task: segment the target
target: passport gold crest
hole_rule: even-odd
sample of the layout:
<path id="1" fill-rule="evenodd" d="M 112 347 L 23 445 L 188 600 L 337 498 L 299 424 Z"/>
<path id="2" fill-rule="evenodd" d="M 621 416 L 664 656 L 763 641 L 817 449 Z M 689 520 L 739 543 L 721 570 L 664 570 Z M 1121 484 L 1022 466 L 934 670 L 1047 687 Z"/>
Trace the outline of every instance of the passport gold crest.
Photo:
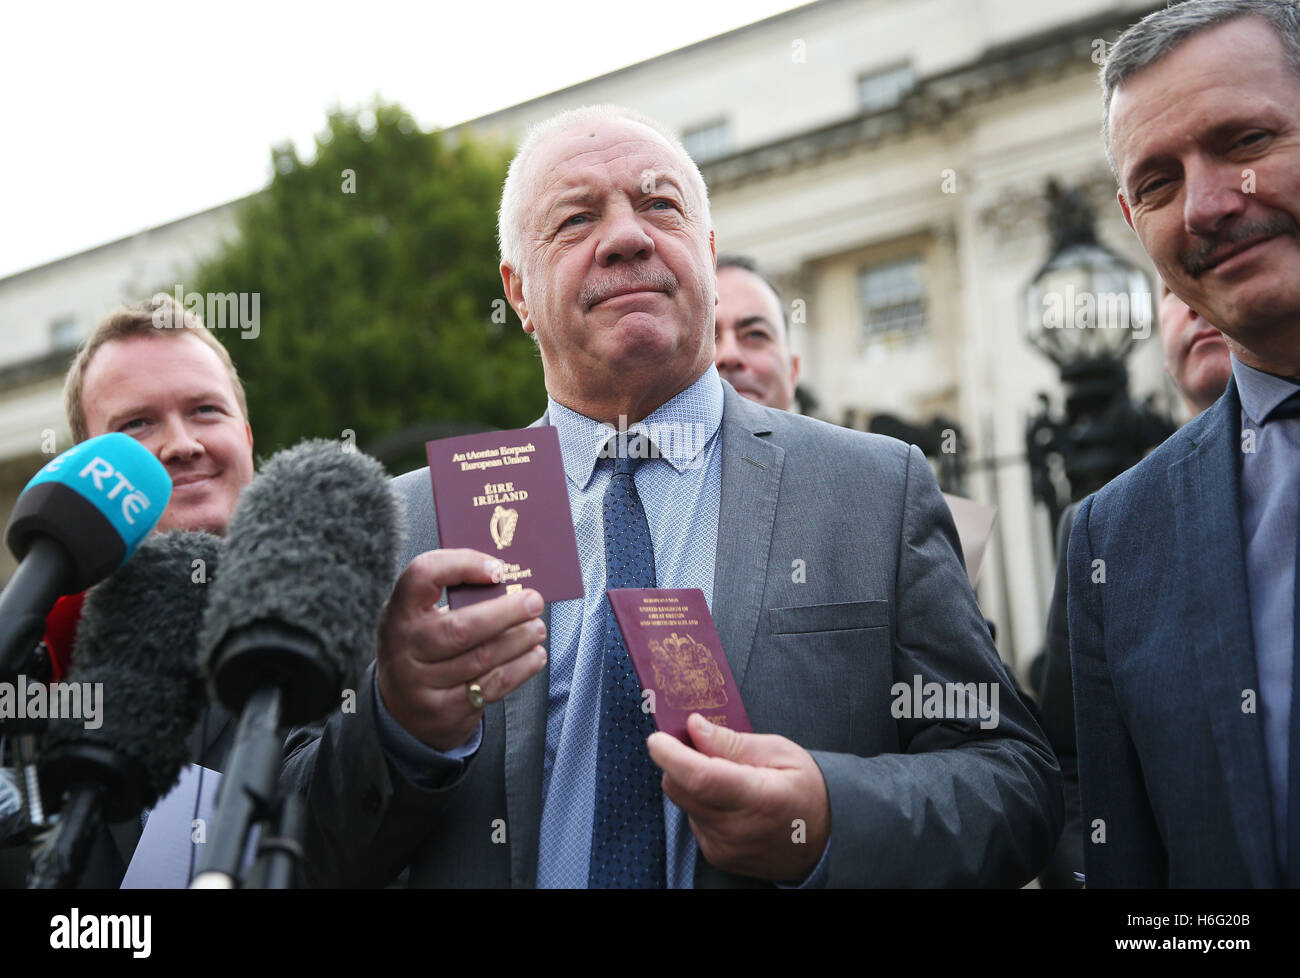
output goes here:
<path id="1" fill-rule="evenodd" d="M 517 510 L 497 505 L 490 519 L 489 528 L 494 542 L 498 550 L 511 546 L 519 518 Z"/>
<path id="2" fill-rule="evenodd" d="M 688 635 L 680 637 L 674 632 L 661 641 L 652 639 L 649 645 L 656 686 L 661 690 L 669 705 L 675 709 L 692 710 L 724 707 L 728 701 L 724 679 L 711 651 Z"/>

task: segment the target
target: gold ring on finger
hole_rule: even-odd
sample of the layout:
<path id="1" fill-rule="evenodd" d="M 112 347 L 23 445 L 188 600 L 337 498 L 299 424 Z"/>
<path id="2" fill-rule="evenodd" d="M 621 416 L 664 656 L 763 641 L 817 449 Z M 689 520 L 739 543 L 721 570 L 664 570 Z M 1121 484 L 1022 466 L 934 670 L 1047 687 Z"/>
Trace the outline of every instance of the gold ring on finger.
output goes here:
<path id="1" fill-rule="evenodd" d="M 476 681 L 473 681 L 468 684 L 467 693 L 468 700 L 473 709 L 480 710 L 484 708 L 486 701 L 480 684 Z"/>

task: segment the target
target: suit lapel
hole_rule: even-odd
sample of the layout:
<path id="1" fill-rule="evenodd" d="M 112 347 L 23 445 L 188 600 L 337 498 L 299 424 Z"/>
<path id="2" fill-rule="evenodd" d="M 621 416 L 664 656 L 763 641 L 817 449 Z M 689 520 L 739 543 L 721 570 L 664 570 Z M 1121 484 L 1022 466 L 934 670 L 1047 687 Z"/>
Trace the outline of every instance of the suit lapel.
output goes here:
<path id="1" fill-rule="evenodd" d="M 738 686 L 743 688 L 768 573 L 768 566 L 784 450 L 763 437 L 772 431 L 763 410 L 746 401 L 728 385 L 724 385 L 724 409 L 722 425 L 722 468 L 717 551 L 715 563 L 712 612 L 728 662 Z"/>
<path id="2" fill-rule="evenodd" d="M 506 697 L 502 705 L 504 716 L 504 773 L 508 823 L 514 840 L 510 848 L 512 888 L 533 888 L 536 884 L 542 805 L 541 789 L 546 735 L 546 718 L 549 695 L 549 660 L 543 671 Z M 543 644 L 550 654 L 550 605 L 546 604 L 542 616 L 548 634 Z M 545 413 L 532 427 L 549 425 L 549 416 Z"/>
<path id="3" fill-rule="evenodd" d="M 1239 463 L 1240 403 L 1234 380 L 1225 396 L 1207 411 L 1194 436 L 1198 441 L 1193 449 L 1168 468 L 1180 548 L 1187 563 L 1184 579 L 1194 600 L 1188 619 L 1195 624 L 1187 632 L 1199 669 L 1212 733 L 1220 759 L 1237 838 L 1256 888 L 1276 886 L 1275 844 L 1268 788 L 1269 781 L 1263 734 L 1258 714 L 1242 716 L 1242 690 L 1258 690 L 1258 674 L 1253 645 L 1241 524 Z"/>
<path id="4" fill-rule="evenodd" d="M 508 822 L 513 838 L 511 848 L 511 886 L 519 888 L 534 888 L 536 881 L 542 807 L 541 787 L 546 734 L 546 717 L 549 689 L 549 659 L 542 671 L 506 697 L 503 703 L 505 731 L 504 772 Z M 546 605 L 542 617 L 547 629 L 547 638 L 543 644 L 550 651 L 550 606 Z"/>

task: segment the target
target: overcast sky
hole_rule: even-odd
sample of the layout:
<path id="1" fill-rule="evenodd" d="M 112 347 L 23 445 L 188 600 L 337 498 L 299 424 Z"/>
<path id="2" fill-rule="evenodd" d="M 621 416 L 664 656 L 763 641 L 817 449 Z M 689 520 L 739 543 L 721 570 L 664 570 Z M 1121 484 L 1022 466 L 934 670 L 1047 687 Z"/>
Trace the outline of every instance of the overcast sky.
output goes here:
<path id="1" fill-rule="evenodd" d="M 426 128 L 455 124 L 800 6 L 789 0 L 673 0 L 618 4 L 588 0 L 466 0 L 439 2 L 282 3 L 275 1 L 206 3 L 125 1 L 99 4 L 8 3 L 0 41 L 0 277 L 247 195 L 268 182 L 271 144 L 290 139 L 306 154 L 332 107 L 354 108 L 378 96 L 401 104 Z"/>

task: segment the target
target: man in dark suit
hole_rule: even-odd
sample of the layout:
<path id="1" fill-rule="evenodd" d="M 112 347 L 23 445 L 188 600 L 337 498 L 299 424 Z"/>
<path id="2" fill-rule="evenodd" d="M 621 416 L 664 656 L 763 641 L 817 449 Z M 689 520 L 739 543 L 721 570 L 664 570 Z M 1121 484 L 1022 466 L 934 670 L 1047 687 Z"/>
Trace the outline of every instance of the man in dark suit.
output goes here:
<path id="1" fill-rule="evenodd" d="M 158 457 L 173 481 L 172 494 L 157 531 L 204 530 L 223 536 L 241 491 L 253 477 L 252 437 L 243 387 L 229 354 L 196 316 L 164 294 L 142 303 L 120 307 L 99 323 L 79 349 L 65 380 L 65 412 L 75 442 L 118 430 L 136 438 Z M 100 829 L 78 885 L 83 888 L 119 887 L 142 833 L 140 817 Z M 219 771 L 235 736 L 229 715 L 215 704 L 206 707 L 190 740 L 190 758 L 198 764 Z M 21 886 L 26 873 L 26 855 L 19 848 L 6 852 L 0 876 L 5 886 Z"/>
<path id="2" fill-rule="evenodd" d="M 526 138 L 508 175 L 501 206 L 502 277 L 508 299 L 539 346 L 549 398 L 542 422 L 558 429 L 587 594 L 546 609 L 531 589 L 449 612 L 437 605 L 446 585 L 490 580 L 500 563 L 478 552 L 439 550 L 428 470 L 409 473 L 395 483 L 406 502 L 408 546 L 357 710 L 290 737 L 286 784 L 307 791 L 306 876 L 315 885 L 387 885 L 405 869 L 411 886 L 1020 885 L 1044 862 L 1060 828 L 1059 772 L 1036 724 L 1008 685 L 967 581 L 953 524 L 927 463 L 915 448 L 752 404 L 721 380 L 713 364 L 714 250 L 703 180 L 675 137 L 628 111 L 604 107 L 567 112 Z M 651 731 L 603 593 L 639 562 L 648 585 L 702 588 L 755 733 L 741 734 L 691 718 L 691 747 Z M 602 422 L 649 435 L 653 458 L 601 458 L 611 429 Z M 913 688 L 962 693 L 946 711 L 914 704 Z"/>
<path id="3" fill-rule="evenodd" d="M 1084 869 L 1084 850 L 1079 791 L 1074 693 L 1070 661 L 1067 596 L 1068 590 L 1068 543 L 1078 506 L 1072 503 L 1063 513 L 1057 531 L 1057 569 L 1055 588 L 1048 611 L 1044 674 L 1040 699 L 1040 720 L 1062 768 L 1065 809 L 1065 830 L 1051 861 L 1039 878 L 1043 888 L 1078 888 Z M 1230 355 L 1222 333 L 1173 294 L 1162 280 L 1159 287 L 1157 326 L 1165 356 L 1165 369 L 1183 401 L 1188 417 L 1195 417 L 1212 406 L 1221 397 L 1231 377 Z"/>
<path id="4" fill-rule="evenodd" d="M 1224 396 L 1143 461 L 1080 505 L 1069 544 L 1069 612 L 1088 886 L 1300 886 L 1300 699 L 1295 695 L 1297 522 L 1300 493 L 1300 127 L 1300 5 L 1292 0 L 1195 0 L 1153 14 L 1120 36 L 1104 69 L 1107 135 L 1124 214 L 1171 290 L 1224 332 L 1232 355 L 1232 379 Z"/>

